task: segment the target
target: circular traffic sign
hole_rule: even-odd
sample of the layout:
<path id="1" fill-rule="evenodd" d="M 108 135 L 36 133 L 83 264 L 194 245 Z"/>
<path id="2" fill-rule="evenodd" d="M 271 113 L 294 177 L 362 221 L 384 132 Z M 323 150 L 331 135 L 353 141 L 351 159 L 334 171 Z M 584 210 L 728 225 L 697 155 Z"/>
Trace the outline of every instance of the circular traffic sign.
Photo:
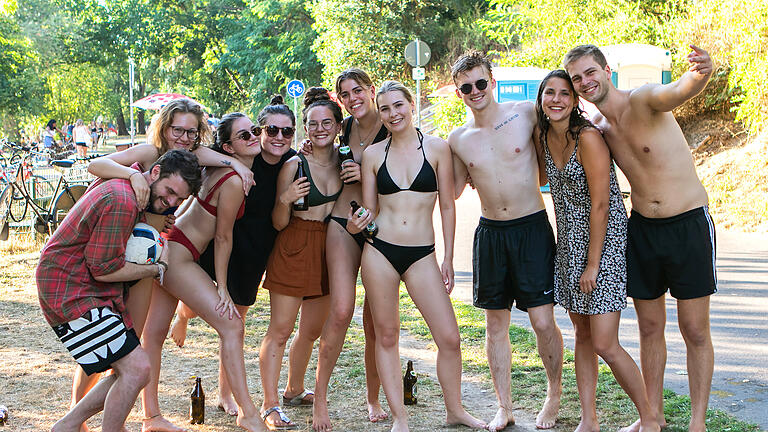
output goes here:
<path id="1" fill-rule="evenodd" d="M 428 45 L 424 41 L 418 40 L 418 60 L 417 57 L 417 41 L 413 40 L 405 47 L 405 58 L 409 65 L 413 67 L 421 67 L 426 65 L 429 61 L 431 57 L 431 51 Z"/>
<path id="2" fill-rule="evenodd" d="M 286 90 L 288 95 L 295 98 L 301 97 L 305 91 L 305 86 L 303 82 L 299 80 L 293 80 L 288 83 Z"/>

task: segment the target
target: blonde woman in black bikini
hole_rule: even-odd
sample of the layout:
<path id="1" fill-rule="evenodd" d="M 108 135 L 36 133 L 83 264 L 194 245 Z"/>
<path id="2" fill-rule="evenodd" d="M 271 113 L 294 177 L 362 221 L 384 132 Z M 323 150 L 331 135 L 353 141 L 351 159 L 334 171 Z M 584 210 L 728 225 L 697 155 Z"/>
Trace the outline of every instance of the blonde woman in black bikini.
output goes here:
<path id="1" fill-rule="evenodd" d="M 476 428 L 485 428 L 486 424 L 469 414 L 461 404 L 461 356 L 459 331 L 449 296 L 454 284 L 452 260 L 455 224 L 454 189 L 451 151 L 444 140 L 421 133 L 413 124 L 414 101 L 410 91 L 398 82 L 385 81 L 377 93 L 376 100 L 381 119 L 392 135 L 388 142 L 365 149 L 362 164 L 363 204 L 368 210 L 358 214 L 348 213 L 350 231 L 359 232 L 375 218 L 380 232 L 365 245 L 362 256 L 362 278 L 371 307 L 376 335 L 376 358 L 379 374 L 393 418 L 392 431 L 408 431 L 408 420 L 402 397 L 403 391 L 398 343 L 400 326 L 399 309 L 399 283 L 404 281 L 409 294 L 424 318 L 438 347 L 437 374 L 443 391 L 447 424 L 461 424 Z M 445 252 L 443 264 L 438 266 L 434 250 L 433 208 L 439 197 Z"/>

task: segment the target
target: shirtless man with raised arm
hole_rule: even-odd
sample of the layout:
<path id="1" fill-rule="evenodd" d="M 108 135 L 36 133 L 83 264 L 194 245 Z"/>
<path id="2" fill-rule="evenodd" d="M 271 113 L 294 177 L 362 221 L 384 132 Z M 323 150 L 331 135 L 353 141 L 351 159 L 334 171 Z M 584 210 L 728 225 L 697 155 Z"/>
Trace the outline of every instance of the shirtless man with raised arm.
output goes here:
<path id="1" fill-rule="evenodd" d="M 489 365 L 499 405 L 498 411 L 488 430 L 497 431 L 514 422 L 510 389 L 511 351 L 509 337 L 510 312 L 513 304 L 519 309 L 527 312 L 536 336 L 539 354 L 543 361 L 548 379 L 547 398 L 536 420 L 537 428 L 550 429 L 555 425 L 560 404 L 563 340 L 553 314 L 554 296 L 554 237 L 539 188 L 541 180 L 532 136 L 536 120 L 533 103 L 527 102 L 498 104 L 492 94 L 497 82 L 492 78 L 490 62 L 478 51 L 469 51 L 461 56 L 452 67 L 452 76 L 457 88 L 457 94 L 472 111 L 474 118 L 450 133 L 448 141 L 453 154 L 457 199 L 465 188 L 468 174 L 479 193 L 482 217 L 476 230 L 473 251 L 473 304 L 485 310 L 487 327 L 486 348 Z"/>
<path id="2" fill-rule="evenodd" d="M 631 195 L 632 211 L 628 227 L 627 260 L 627 293 L 633 298 L 639 324 L 642 371 L 650 403 L 657 411 L 657 419 L 662 428 L 666 424 L 663 411 L 663 379 L 666 362 L 665 321 L 665 293 L 668 288 L 677 301 L 679 326 L 687 349 L 687 364 L 692 408 L 689 430 L 695 432 L 705 431 L 705 418 L 713 371 L 714 357 L 710 334 L 709 313 L 710 295 L 716 292 L 715 251 L 715 229 L 708 212 L 708 196 L 696 173 L 690 149 L 671 111 L 704 90 L 712 71 L 712 62 L 707 52 L 692 45 L 688 60 L 692 66 L 679 80 L 666 85 L 648 84 L 633 90 L 616 90 L 611 81 L 611 71 L 603 54 L 594 45 L 584 45 L 572 49 L 566 55 L 563 63 L 579 96 L 595 104 L 599 111 L 593 121 L 601 130 L 616 162 L 627 177 L 632 188 Z M 639 430 L 639 422 L 627 429 Z"/>

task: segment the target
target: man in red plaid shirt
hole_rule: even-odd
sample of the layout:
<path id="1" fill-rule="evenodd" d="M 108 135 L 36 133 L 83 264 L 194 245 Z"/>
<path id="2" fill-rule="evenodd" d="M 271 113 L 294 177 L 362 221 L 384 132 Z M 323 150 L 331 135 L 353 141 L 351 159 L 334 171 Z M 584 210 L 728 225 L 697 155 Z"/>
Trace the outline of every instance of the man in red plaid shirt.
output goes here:
<path id="1" fill-rule="evenodd" d="M 149 360 L 141 347 L 125 309 L 124 296 L 124 282 L 150 277 L 162 278 L 168 265 L 162 260 L 155 264 L 137 264 L 125 261 L 125 247 L 133 227 L 139 220 L 143 210 L 139 208 L 129 180 L 115 179 L 105 181 L 93 188 L 78 201 L 43 248 L 36 274 L 39 300 L 44 316 L 57 335 L 88 375 L 114 368 L 114 373 L 104 378 L 66 415 L 53 426 L 54 431 L 78 430 L 85 420 L 104 409 L 102 431 L 120 431 L 139 393 L 149 379 Z M 177 205 L 200 188 L 201 178 L 199 163 L 193 153 L 182 150 L 171 150 L 163 155 L 147 172 L 132 174 L 144 176 L 150 186 L 150 202 L 148 210 L 159 213 Z"/>

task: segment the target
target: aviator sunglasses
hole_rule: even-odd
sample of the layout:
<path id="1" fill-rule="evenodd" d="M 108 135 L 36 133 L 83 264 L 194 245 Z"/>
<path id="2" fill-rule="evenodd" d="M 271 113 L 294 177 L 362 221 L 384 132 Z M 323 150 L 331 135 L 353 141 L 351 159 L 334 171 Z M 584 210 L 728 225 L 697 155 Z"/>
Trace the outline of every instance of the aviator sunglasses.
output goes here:
<path id="1" fill-rule="evenodd" d="M 284 138 L 292 138 L 295 132 L 295 128 L 291 127 L 282 127 L 282 128 L 272 125 L 264 126 L 259 129 L 264 130 L 269 137 L 276 137 L 281 131 Z"/>
<path id="2" fill-rule="evenodd" d="M 488 85 L 488 80 L 484 79 L 478 79 L 473 85 L 480 91 L 485 90 Z M 461 92 L 466 95 L 470 94 L 472 91 L 473 83 L 467 83 L 460 86 L 459 88 Z"/>

